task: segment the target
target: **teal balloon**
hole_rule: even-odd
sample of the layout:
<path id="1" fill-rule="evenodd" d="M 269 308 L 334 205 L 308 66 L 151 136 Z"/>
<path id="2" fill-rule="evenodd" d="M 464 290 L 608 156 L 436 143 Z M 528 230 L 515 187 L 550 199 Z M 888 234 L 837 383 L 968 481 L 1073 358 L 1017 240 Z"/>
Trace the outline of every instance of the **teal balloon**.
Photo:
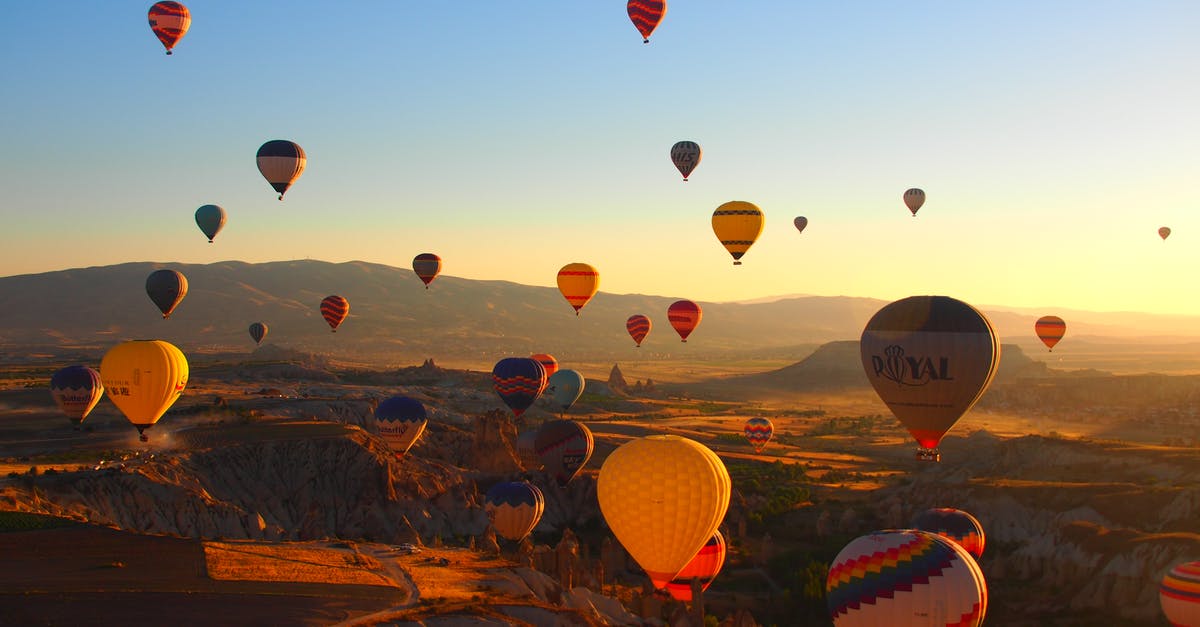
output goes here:
<path id="1" fill-rule="evenodd" d="M 585 378 L 576 371 L 568 369 L 560 369 L 548 379 L 545 393 L 550 397 L 552 404 L 565 414 L 582 395 L 585 385 Z"/>
<path id="2" fill-rule="evenodd" d="M 209 239 L 209 243 L 213 243 L 213 239 L 218 234 L 223 227 L 226 221 L 226 211 L 221 207 L 216 205 L 208 204 L 198 208 L 195 213 L 195 220 L 200 229 Z"/>

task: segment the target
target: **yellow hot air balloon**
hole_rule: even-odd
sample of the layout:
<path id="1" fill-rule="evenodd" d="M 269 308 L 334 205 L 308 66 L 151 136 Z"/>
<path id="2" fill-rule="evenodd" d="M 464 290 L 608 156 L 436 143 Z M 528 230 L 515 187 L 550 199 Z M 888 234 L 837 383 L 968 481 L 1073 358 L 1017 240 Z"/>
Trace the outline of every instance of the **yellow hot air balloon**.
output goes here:
<path id="1" fill-rule="evenodd" d="M 183 353 L 172 344 L 159 340 L 125 342 L 110 349 L 103 358 L 100 367 L 100 374 L 107 396 L 139 431 L 141 441 L 147 441 L 144 430 L 154 425 L 179 397 L 186 386 L 189 374 L 188 363 Z"/>
<path id="2" fill-rule="evenodd" d="M 557 274 L 557 283 L 560 291 L 578 315 L 581 308 L 586 305 L 597 292 L 599 284 L 599 277 L 598 270 L 589 264 L 576 262 L 565 265 Z"/>
<path id="3" fill-rule="evenodd" d="M 656 588 L 663 589 L 680 572 L 714 534 L 725 515 L 730 500 L 731 480 L 723 463 L 712 450 L 693 440 L 671 435 L 658 435 L 635 439 L 621 446 L 610 454 L 601 468 L 597 482 L 597 496 L 603 516 L 616 537 L 645 571 Z"/>
<path id="4" fill-rule="evenodd" d="M 741 259 L 762 232 L 764 221 L 763 213 L 756 205 L 743 201 L 730 201 L 719 206 L 712 215 L 712 227 L 718 239 L 734 259 L 734 265 L 741 265 Z"/>

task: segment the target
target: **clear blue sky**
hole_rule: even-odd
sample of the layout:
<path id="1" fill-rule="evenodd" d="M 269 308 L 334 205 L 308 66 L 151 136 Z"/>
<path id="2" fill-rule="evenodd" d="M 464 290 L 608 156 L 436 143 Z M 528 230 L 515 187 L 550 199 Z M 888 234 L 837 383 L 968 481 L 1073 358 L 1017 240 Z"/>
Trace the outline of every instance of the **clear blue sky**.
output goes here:
<path id="1" fill-rule="evenodd" d="M 582 260 L 601 269 L 601 290 L 730 301 L 792 292 L 897 298 L 918 293 L 944 293 L 975 303 L 1197 314 L 1200 299 L 1189 286 L 1200 256 L 1200 2 L 831 2 L 675 0 L 649 45 L 643 45 L 620 0 L 493 2 L 191 2 L 192 28 L 168 58 L 147 25 L 148 2 L 8 2 L 0 10 L 4 113 L 0 118 L 0 201 L 6 225 L 0 276 L 132 261 L 358 259 L 406 267 L 418 252 L 438 252 L 449 275 L 551 285 L 560 266 Z M 768 217 L 765 232 L 737 269 L 710 230 L 713 208 L 734 199 L 756 202 Z M 253 157 L 261 142 L 277 138 L 296 141 L 308 151 L 309 167 L 281 204 L 258 172 Z M 669 147 L 680 139 L 696 140 L 706 152 L 690 183 L 682 183 L 668 159 Z M 231 221 L 211 246 L 191 220 L 196 206 L 224 205 Z M 906 187 L 924 187 L 929 201 L 914 220 L 900 201 Z M 797 214 L 811 220 L 803 235 L 790 225 Z M 1175 231 L 1165 243 L 1155 233 L 1164 224 Z"/>

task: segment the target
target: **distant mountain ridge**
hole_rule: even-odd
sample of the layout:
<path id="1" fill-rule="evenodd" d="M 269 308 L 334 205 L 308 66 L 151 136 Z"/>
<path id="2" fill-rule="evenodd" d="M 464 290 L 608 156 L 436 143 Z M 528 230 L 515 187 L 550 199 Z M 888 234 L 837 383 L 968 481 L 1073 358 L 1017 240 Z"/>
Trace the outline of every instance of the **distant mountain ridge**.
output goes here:
<path id="1" fill-rule="evenodd" d="M 661 357 L 716 358 L 725 355 L 822 344 L 839 340 L 857 340 L 865 323 L 886 301 L 871 298 L 807 296 L 753 304 L 700 302 L 705 316 L 687 344 L 681 344 L 665 317 L 668 304 L 687 295 L 665 296 L 600 293 L 576 317 L 556 288 L 439 276 L 427 291 L 411 269 L 356 261 L 343 263 L 300 260 L 251 264 L 237 261 L 202 264 L 137 262 L 0 278 L 0 345 L 7 351 L 30 347 L 100 349 L 125 339 L 160 338 L 188 349 L 247 351 L 255 347 L 246 330 L 251 322 L 262 321 L 270 328 L 265 342 L 311 352 L 373 360 L 408 360 L 439 356 L 488 361 L 502 355 L 548 352 L 567 359 L 627 359 L 638 351 Z M 178 270 L 189 279 L 189 293 L 169 320 L 164 320 L 144 292 L 145 278 L 160 267 Z M 987 313 L 1001 335 L 1014 334 L 1032 342 L 1033 316 L 1001 311 Z M 350 301 L 350 316 L 333 335 L 317 310 L 322 297 L 337 293 Z M 625 332 L 625 320 L 635 312 L 650 316 L 654 328 L 639 350 Z M 1115 336 L 1134 334 L 1134 329 L 1107 326 L 1101 322 L 1072 321 L 1069 333 L 1091 329 Z M 1194 318 L 1195 328 L 1200 335 L 1200 318 Z"/>

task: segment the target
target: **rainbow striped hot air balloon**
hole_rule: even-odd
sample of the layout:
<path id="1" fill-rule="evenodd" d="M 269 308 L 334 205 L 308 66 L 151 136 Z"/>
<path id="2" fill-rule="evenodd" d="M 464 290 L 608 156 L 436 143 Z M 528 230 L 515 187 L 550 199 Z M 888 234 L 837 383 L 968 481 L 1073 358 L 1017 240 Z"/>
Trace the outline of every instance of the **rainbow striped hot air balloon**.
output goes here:
<path id="1" fill-rule="evenodd" d="M 503 359 L 496 363 L 493 369 L 493 387 L 504 403 L 514 412 L 514 416 L 518 417 L 534 403 L 546 386 L 545 370 L 538 361 L 530 358 L 509 357 Z"/>
<path id="2" fill-rule="evenodd" d="M 1171 624 L 1178 627 L 1200 627 L 1200 560 L 1175 565 L 1163 578 L 1160 585 L 1160 602 L 1164 614 Z"/>
<path id="3" fill-rule="evenodd" d="M 649 43 L 649 37 L 658 26 L 666 12 L 667 8 L 665 0 L 628 0 L 627 5 L 627 12 L 631 20 L 644 39 L 644 43 Z"/>
<path id="4" fill-rule="evenodd" d="M 985 544 L 985 535 L 981 523 L 971 514 L 962 510 L 951 508 L 932 508 L 922 512 L 915 517 L 911 524 L 913 528 L 933 533 L 953 541 L 964 549 L 976 559 L 981 558 Z"/>
<path id="5" fill-rule="evenodd" d="M 760 453 L 772 437 L 773 433 L 773 424 L 769 419 L 762 417 L 754 417 L 747 420 L 744 426 L 744 435 L 754 449 L 756 453 Z"/>
<path id="6" fill-rule="evenodd" d="M 580 311 L 592 298 L 598 290 L 599 282 L 599 275 L 596 268 L 586 263 L 575 262 L 563 266 L 557 274 L 557 284 L 562 294 L 573 308 L 578 316 Z"/>
<path id="7" fill-rule="evenodd" d="M 330 295 L 323 299 L 320 305 L 320 310 L 323 317 L 331 329 L 331 332 L 335 332 L 348 315 L 349 309 L 349 304 L 346 298 L 336 295 Z"/>
<path id="8" fill-rule="evenodd" d="M 888 530 L 875 532 L 852 540 L 836 557 L 829 570 L 826 584 L 828 608 L 835 627 L 909 627 L 941 625 L 960 627 L 977 627 L 983 623 L 987 605 L 987 588 L 983 575 L 974 559 L 956 544 L 935 534 L 917 530 Z"/>
<path id="9" fill-rule="evenodd" d="M 692 588 L 692 580 L 696 578 L 700 579 L 701 591 L 707 590 L 723 566 L 726 556 L 726 543 L 721 533 L 717 531 L 684 568 L 668 583 L 666 588 L 669 594 L 678 601 L 689 602 L 693 601 Z"/>
<path id="10" fill-rule="evenodd" d="M 642 342 L 651 330 L 652 326 L 651 320 L 647 316 L 640 314 L 636 314 L 631 316 L 627 319 L 626 326 L 627 331 L 636 344 L 639 348 Z"/>

